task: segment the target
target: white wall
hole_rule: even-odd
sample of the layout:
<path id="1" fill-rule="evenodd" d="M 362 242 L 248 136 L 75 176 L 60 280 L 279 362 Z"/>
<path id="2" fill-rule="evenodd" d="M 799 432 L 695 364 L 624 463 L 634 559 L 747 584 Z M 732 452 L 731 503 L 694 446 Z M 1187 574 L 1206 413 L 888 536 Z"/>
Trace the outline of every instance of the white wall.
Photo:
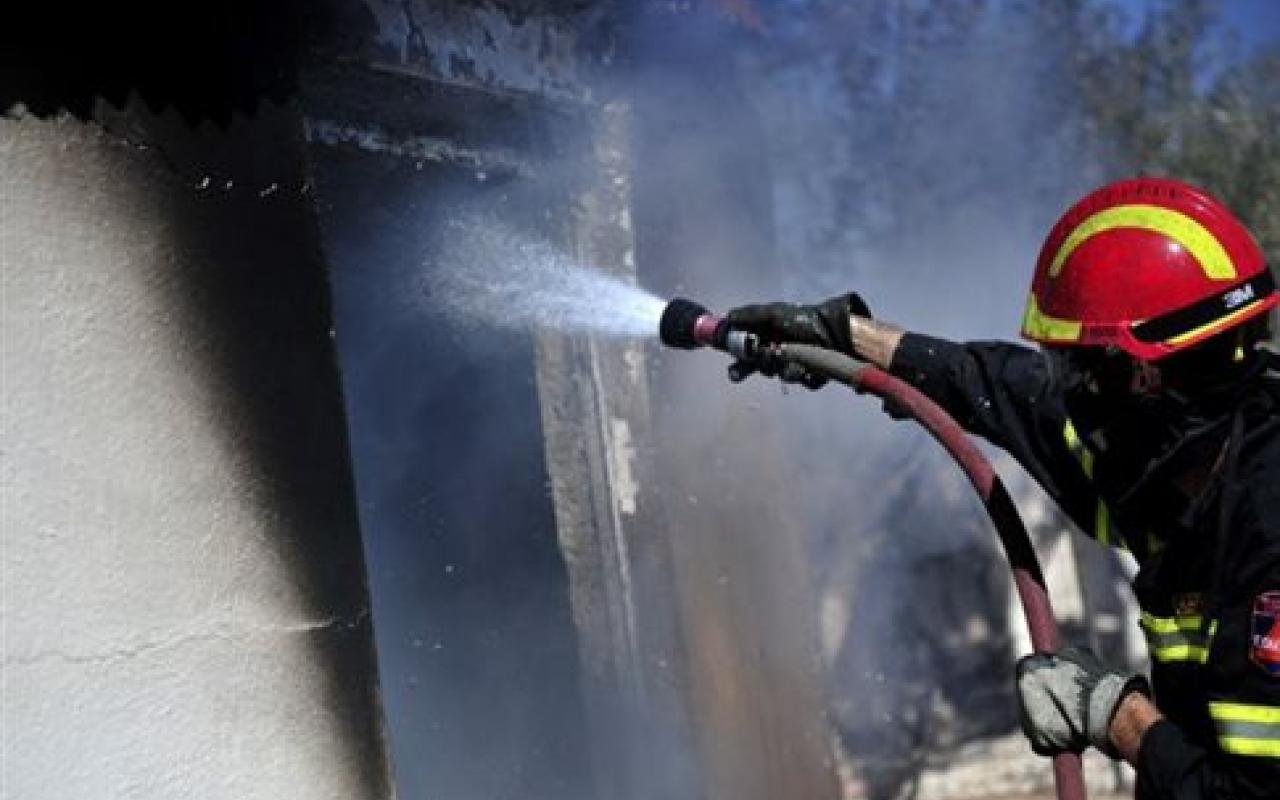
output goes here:
<path id="1" fill-rule="evenodd" d="M 3 431 L 2 447 L 3 727 L 0 797 L 15 800 L 150 798 L 353 800 L 389 796 L 363 567 L 352 504 L 340 403 L 327 329 L 323 274 L 305 200 L 282 183 L 275 194 L 199 187 L 175 165 L 173 153 L 197 144 L 218 156 L 278 142 L 294 123 L 286 111 L 263 109 L 263 121 L 238 120 L 225 132 L 206 126 L 198 133 L 140 112 L 133 119 L 158 131 L 145 150 L 89 122 L 0 117 L 0 234 Z M 293 171 L 300 160 L 272 168 Z"/>

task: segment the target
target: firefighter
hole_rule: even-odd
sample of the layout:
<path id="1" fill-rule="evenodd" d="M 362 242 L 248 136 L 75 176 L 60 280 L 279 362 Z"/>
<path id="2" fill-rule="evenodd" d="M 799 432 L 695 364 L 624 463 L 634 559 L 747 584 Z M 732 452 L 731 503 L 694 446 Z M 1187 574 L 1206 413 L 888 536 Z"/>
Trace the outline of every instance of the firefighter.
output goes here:
<path id="1" fill-rule="evenodd" d="M 1022 727 L 1034 750 L 1043 755 L 1095 747 L 1134 766 L 1141 800 L 1280 798 L 1280 380 L 1276 358 L 1265 348 L 1267 312 L 1280 300 L 1258 244 L 1224 205 L 1201 189 L 1176 180 L 1137 177 L 1102 186 L 1073 205 L 1052 228 L 1039 255 L 1020 333 L 1040 349 L 997 342 L 955 343 L 876 321 L 856 293 L 811 306 L 781 303 L 747 306 L 729 312 L 728 321 L 767 340 L 819 344 L 869 361 L 908 381 L 948 410 L 963 426 L 1012 454 L 1081 529 L 1105 545 L 1130 550 L 1140 567 L 1133 584 L 1152 663 L 1150 679 L 1107 666 L 1082 649 L 1027 656 L 1016 667 L 1016 686 Z M 814 386 L 822 380 L 792 371 L 777 377 Z"/>

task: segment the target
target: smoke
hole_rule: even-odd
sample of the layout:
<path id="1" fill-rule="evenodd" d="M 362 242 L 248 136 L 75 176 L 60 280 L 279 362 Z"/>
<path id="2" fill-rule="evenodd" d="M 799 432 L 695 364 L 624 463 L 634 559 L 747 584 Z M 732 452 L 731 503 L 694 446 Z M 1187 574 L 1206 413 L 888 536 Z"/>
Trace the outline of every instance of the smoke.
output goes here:
<path id="1" fill-rule="evenodd" d="M 327 148 L 317 159 L 322 216 L 330 258 L 362 517 L 372 575 L 378 647 L 401 795 L 408 797 L 592 797 L 579 661 L 544 457 L 530 327 L 651 336 L 663 305 L 654 296 L 569 258 L 556 239 L 573 208 L 558 194 L 578 165 L 539 158 L 537 188 L 492 180 L 473 158 L 415 167 L 367 136 L 335 137 L 373 150 L 357 159 Z M 1101 178 L 1062 69 L 1073 42 L 1029 4 L 921 3 L 791 1 L 764 5 L 764 38 L 681 4 L 654 4 L 621 19 L 621 53 L 597 84 L 632 107 L 634 223 L 638 280 L 661 296 L 686 295 L 718 308 L 766 299 L 812 300 L 856 289 L 879 317 L 956 339 L 1012 335 L 1041 235 L 1074 194 Z M 691 587 L 711 600 L 698 622 L 721 634 L 717 598 L 729 591 L 758 617 L 741 621 L 777 636 L 771 661 L 740 664 L 723 652 L 724 676 L 775 683 L 731 685 L 735 691 L 800 700 L 785 676 L 808 665 L 801 628 L 821 628 L 835 728 L 864 768 L 871 795 L 886 798 L 919 776 L 922 752 L 1013 729 L 1003 566 L 981 511 L 960 476 L 919 430 L 889 423 L 872 403 L 834 387 L 814 394 L 757 381 L 730 387 L 710 355 L 654 351 L 656 436 L 634 447 L 665 467 L 645 489 L 689 523 L 683 544 L 722 573 Z M 777 720 L 697 719 L 733 734 L 803 745 L 806 707 L 761 702 Z M 804 541 L 819 620 L 785 617 L 803 604 L 766 558 L 793 537 Z M 536 127 L 496 106 L 461 127 L 495 137 Z M 635 791 L 680 771 L 663 760 Z M 567 361 L 561 381 L 582 380 L 582 367 Z"/>
<path id="2" fill-rule="evenodd" d="M 642 186 L 674 206 L 641 217 L 641 281 L 723 305 L 770 299 L 809 301 L 855 289 L 878 317 L 952 339 L 1014 338 L 1040 241 L 1058 214 L 1087 187 L 1108 176 L 1088 144 L 1087 124 L 1066 76 L 1074 45 L 1048 14 L 1025 4 L 853 4 L 796 3 L 770 7 L 767 41 L 703 28 L 676 36 L 660 28 L 638 46 L 637 62 L 664 65 L 636 80 L 646 130 L 666 133 L 644 147 Z M 1009 617 L 1007 574 L 986 518 L 959 472 L 919 430 L 887 421 L 873 404 L 833 387 L 818 393 L 713 385 L 699 363 L 679 378 L 698 382 L 699 406 L 682 409 L 676 459 L 744 458 L 724 439 L 734 417 L 747 412 L 763 431 L 774 425 L 784 433 L 758 442 L 754 457 L 774 459 L 788 487 L 770 500 L 807 539 L 835 724 L 874 797 L 889 797 L 919 777 L 925 756 L 977 737 L 1014 733 L 1011 634 L 1022 622 Z M 728 470 L 708 494 L 728 498 L 768 489 L 745 486 Z M 1017 496 L 1038 493 L 1015 464 L 997 461 Z M 645 244 L 644 225 L 672 241 Z"/>

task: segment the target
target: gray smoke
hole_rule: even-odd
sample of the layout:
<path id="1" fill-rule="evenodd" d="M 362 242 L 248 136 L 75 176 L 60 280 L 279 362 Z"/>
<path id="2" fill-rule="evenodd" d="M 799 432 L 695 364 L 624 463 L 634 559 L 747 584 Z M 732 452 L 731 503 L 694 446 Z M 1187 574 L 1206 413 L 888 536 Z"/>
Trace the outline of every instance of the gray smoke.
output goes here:
<path id="1" fill-rule="evenodd" d="M 543 460 L 529 326 L 650 335 L 662 306 L 652 295 L 575 262 L 550 237 L 570 210 L 535 191 L 497 182 L 474 153 L 385 146 L 381 139 L 334 128 L 317 166 L 329 257 L 335 266 L 336 308 L 388 713 L 403 797 L 547 796 L 551 786 L 567 800 L 591 797 L 578 662 Z M 663 295 L 679 293 L 718 307 L 770 299 L 806 301 L 856 289 L 879 317 L 955 339 L 1014 336 L 1041 236 L 1080 191 L 1107 177 L 1065 73 L 1075 43 L 1036 2 L 881 2 L 877 0 L 791 0 L 762 4 L 767 35 L 752 35 L 686 3 L 619 4 L 646 10 L 620 14 L 623 46 L 596 85 L 634 108 L 637 265 L 640 283 Z M 673 410 L 655 393 L 655 412 L 675 419 L 663 441 L 636 442 L 638 450 L 668 454 L 721 481 L 697 498 L 663 474 L 653 493 L 706 508 L 724 498 L 745 498 L 781 512 L 808 543 L 835 725 L 846 747 L 864 762 L 871 796 L 888 797 L 916 778 L 926 752 L 1014 729 L 1003 565 L 984 515 L 958 472 L 921 431 L 887 421 L 873 402 L 834 387 L 813 394 L 760 382 L 731 387 L 708 355 L 666 354 L 652 350 L 654 360 L 694 386 L 699 403 Z M 734 454 L 776 462 L 789 490 L 771 498 L 724 466 L 726 419 L 747 432 L 770 425 L 784 434 Z M 556 185 L 558 164 L 539 161 L 537 180 Z M 368 151 L 357 164 L 335 148 L 353 142 Z M 423 170 L 391 156 L 429 159 Z M 1015 467 L 1005 477 L 1026 488 Z"/>
<path id="2" fill-rule="evenodd" d="M 1041 237 L 1064 207 L 1086 187 L 1107 177 L 1089 148 L 1076 99 L 1059 77 L 1073 46 L 1063 33 L 1044 27 L 1045 18 L 1017 3 L 959 8 L 949 23 L 937 25 L 917 3 L 854 3 L 820 23 L 821 3 L 798 3 L 790 16 L 779 9 L 765 43 L 729 35 L 700 42 L 708 73 L 735 64 L 736 85 L 760 124 L 765 152 L 757 171 L 770 186 L 775 272 L 762 277 L 745 275 L 741 262 L 713 257 L 732 250 L 737 230 L 701 225 L 696 251 L 710 255 L 682 265 L 681 291 L 724 304 L 774 299 L 809 301 L 855 289 L 878 317 L 953 339 L 1014 338 Z M 890 423 L 873 403 L 834 387 L 818 393 L 724 386 L 703 395 L 718 400 L 685 412 L 691 436 L 721 429 L 721 420 L 749 407 L 787 431 L 779 458 L 793 488 L 780 502 L 807 533 L 835 721 L 845 745 L 862 764 L 872 797 L 889 797 L 916 779 L 927 756 L 976 737 L 1014 732 L 1006 569 L 984 514 L 956 467 L 915 427 Z M 677 164 L 729 160 L 739 144 L 689 135 L 668 143 Z M 676 114 L 654 126 L 741 131 L 741 122 L 712 103 L 695 122 Z M 683 109 L 668 82 L 640 86 L 651 93 L 644 110 Z M 1020 469 L 1005 460 L 1000 466 L 1019 495 L 1035 491 Z M 749 489 L 727 484 L 717 494 L 733 497 Z M 671 44 L 655 36 L 652 59 Z"/>

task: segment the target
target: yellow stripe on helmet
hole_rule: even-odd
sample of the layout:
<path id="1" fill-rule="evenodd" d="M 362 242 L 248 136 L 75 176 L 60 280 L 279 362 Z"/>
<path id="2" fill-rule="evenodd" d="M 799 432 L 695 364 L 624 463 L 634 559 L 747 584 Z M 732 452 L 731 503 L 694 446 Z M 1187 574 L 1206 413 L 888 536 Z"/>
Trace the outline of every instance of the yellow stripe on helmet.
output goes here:
<path id="1" fill-rule="evenodd" d="M 1048 276 L 1057 277 L 1068 257 L 1084 242 L 1098 233 L 1119 228 L 1135 228 L 1148 230 L 1163 234 L 1178 243 L 1195 257 L 1207 277 L 1216 280 L 1228 280 L 1237 277 L 1235 265 L 1217 238 L 1200 223 L 1188 215 L 1162 207 L 1142 204 L 1132 204 L 1112 207 L 1089 216 L 1073 230 L 1059 248 L 1050 265 Z"/>
<path id="2" fill-rule="evenodd" d="M 1170 338 L 1165 344 L 1176 345 L 1216 330 L 1224 330 L 1238 320 L 1253 311 L 1261 300 L 1256 300 L 1235 311 L 1194 329 Z"/>
<path id="3" fill-rule="evenodd" d="M 1036 341 L 1051 341 L 1066 342 L 1079 340 L 1083 327 L 1081 322 L 1057 318 L 1045 314 L 1040 310 L 1034 292 L 1029 295 L 1023 319 L 1022 331 L 1024 336 Z"/>

